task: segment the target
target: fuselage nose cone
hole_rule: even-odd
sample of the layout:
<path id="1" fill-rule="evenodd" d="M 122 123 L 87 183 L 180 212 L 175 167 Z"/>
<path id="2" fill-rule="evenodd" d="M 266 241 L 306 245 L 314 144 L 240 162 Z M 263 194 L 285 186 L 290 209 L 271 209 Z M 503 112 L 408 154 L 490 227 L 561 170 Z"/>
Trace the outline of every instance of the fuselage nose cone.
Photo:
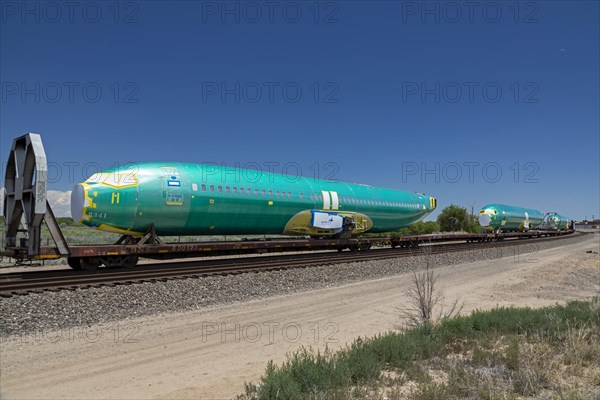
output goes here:
<path id="1" fill-rule="evenodd" d="M 479 221 L 480 225 L 484 227 L 489 226 L 489 225 L 491 221 L 491 217 L 489 214 L 485 213 L 479 215 Z"/>
<path id="2" fill-rule="evenodd" d="M 85 191 L 82 185 L 79 184 L 74 186 L 71 195 L 71 214 L 72 218 L 76 223 L 80 222 L 83 216 L 83 210 L 85 202 Z"/>

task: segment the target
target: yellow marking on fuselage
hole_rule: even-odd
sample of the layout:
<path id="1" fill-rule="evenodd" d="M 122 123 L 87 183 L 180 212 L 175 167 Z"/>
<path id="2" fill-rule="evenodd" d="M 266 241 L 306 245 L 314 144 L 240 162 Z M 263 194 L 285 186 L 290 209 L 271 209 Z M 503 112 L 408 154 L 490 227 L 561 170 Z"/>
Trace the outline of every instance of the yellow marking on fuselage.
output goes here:
<path id="1" fill-rule="evenodd" d="M 140 236 L 144 234 L 143 232 L 140 232 L 123 229 L 112 227 L 105 224 L 101 224 L 96 228 L 99 230 L 103 230 L 111 232 L 116 233 L 126 234 L 136 236 Z"/>
<path id="2" fill-rule="evenodd" d="M 97 183 L 100 184 L 105 185 L 116 189 L 120 189 L 138 186 L 139 182 L 135 173 L 128 172 L 124 173 L 106 173 L 106 175 L 102 181 Z M 112 182 L 109 181 L 116 176 L 117 180 Z M 124 182 L 125 179 L 127 179 L 127 183 Z"/>
<path id="3" fill-rule="evenodd" d="M 89 195 L 90 185 L 85 182 L 81 184 L 83 188 L 84 192 L 84 206 L 82 210 L 82 216 L 79 222 L 80 223 L 81 223 L 90 219 L 92 217 L 86 212 L 90 208 L 95 208 L 96 206 L 92 199 Z M 86 199 L 87 201 L 87 207 L 86 204 Z"/>

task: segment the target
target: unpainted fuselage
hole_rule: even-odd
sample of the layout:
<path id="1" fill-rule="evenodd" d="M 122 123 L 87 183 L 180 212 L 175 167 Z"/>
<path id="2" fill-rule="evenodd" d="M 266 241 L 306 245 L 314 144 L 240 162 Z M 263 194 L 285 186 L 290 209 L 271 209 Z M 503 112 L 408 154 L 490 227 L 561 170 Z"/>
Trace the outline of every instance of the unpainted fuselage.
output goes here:
<path id="1" fill-rule="evenodd" d="M 397 230 L 422 219 L 436 208 L 435 198 L 421 194 L 349 183 L 324 181 L 304 177 L 267 173 L 257 171 L 200 164 L 164 163 L 142 163 L 97 173 L 84 182 L 75 186 L 72 193 L 72 218 L 90 227 L 127 234 L 138 235 L 144 233 L 153 225 L 158 235 L 267 234 L 295 233 L 284 231 L 289 221 L 299 213 L 314 210 L 336 213 L 353 213 L 367 218 L 373 223 L 368 232 L 380 232 Z"/>

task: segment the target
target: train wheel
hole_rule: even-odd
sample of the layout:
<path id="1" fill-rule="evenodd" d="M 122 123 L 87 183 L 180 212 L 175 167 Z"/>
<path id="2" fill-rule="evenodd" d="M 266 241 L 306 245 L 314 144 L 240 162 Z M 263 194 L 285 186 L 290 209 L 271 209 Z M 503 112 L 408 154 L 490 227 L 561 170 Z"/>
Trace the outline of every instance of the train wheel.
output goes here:
<path id="1" fill-rule="evenodd" d="M 89 257 L 91 258 L 81 258 L 80 261 L 81 266 L 83 270 L 88 271 L 94 271 L 101 265 L 101 261 L 99 258 L 93 257 Z"/>
<path id="2" fill-rule="evenodd" d="M 125 257 L 125 258 L 122 265 L 126 268 L 132 268 L 136 266 L 138 262 L 139 258 L 137 255 L 132 255 Z"/>
<path id="3" fill-rule="evenodd" d="M 121 256 L 110 256 L 103 259 L 104 265 L 108 267 L 129 268 L 134 267 L 137 263 L 139 259 L 137 255 L 125 255 Z"/>
<path id="4" fill-rule="evenodd" d="M 73 269 L 76 270 L 82 270 L 81 259 L 77 257 L 68 257 L 67 260 L 68 265 Z"/>

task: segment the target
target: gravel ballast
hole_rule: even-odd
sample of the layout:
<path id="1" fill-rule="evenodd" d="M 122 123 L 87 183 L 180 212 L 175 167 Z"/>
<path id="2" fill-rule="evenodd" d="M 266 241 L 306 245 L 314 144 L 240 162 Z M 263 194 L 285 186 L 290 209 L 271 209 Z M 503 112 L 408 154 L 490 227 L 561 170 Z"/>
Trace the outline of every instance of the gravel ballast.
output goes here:
<path id="1" fill-rule="evenodd" d="M 203 309 L 208 306 L 244 301 L 345 284 L 365 280 L 382 278 L 406 272 L 426 265 L 435 266 L 449 265 L 486 260 L 492 263 L 499 258 L 514 255 L 514 247 L 479 249 L 475 248 L 469 251 L 337 264 L 285 270 L 222 276 L 208 276 L 195 279 L 178 279 L 161 282 L 137 284 L 33 294 L 2 299 L 0 310 L 0 335 L 4 337 L 64 329 L 79 326 L 87 326 L 143 316 Z M 535 255 L 546 249 L 572 244 L 587 237 L 580 236 L 551 241 L 525 241 L 517 247 L 521 262 L 534 259 Z"/>

